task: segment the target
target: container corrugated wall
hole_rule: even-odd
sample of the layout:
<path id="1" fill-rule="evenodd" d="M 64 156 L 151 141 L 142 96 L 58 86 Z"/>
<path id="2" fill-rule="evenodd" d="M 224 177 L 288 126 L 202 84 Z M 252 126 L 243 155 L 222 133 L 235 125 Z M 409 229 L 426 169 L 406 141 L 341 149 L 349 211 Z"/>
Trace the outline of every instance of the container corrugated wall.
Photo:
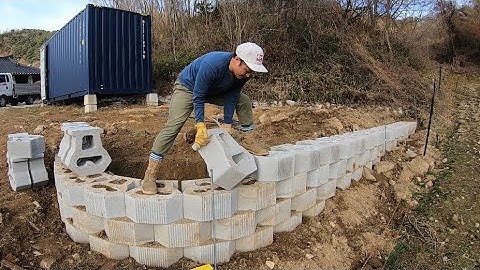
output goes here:
<path id="1" fill-rule="evenodd" d="M 82 96 L 88 94 L 111 95 L 128 95 L 149 93 L 151 89 L 151 26 L 150 17 L 131 12 L 109 8 L 87 5 L 86 9 L 81 12 L 51 38 L 45 45 L 46 54 L 45 61 L 47 80 L 46 87 L 48 100 L 53 101 Z"/>

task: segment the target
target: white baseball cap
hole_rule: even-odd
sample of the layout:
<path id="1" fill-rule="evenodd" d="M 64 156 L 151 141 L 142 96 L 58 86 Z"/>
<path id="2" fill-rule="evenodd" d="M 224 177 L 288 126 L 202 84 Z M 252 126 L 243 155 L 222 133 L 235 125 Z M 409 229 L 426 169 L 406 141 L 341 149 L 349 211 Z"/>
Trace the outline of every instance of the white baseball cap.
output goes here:
<path id="1" fill-rule="evenodd" d="M 236 51 L 236 55 L 240 57 L 250 69 L 256 72 L 261 72 L 265 73 L 269 71 L 262 65 L 264 53 L 263 49 L 255 43 L 247 42 L 241 44 L 237 46 Z"/>

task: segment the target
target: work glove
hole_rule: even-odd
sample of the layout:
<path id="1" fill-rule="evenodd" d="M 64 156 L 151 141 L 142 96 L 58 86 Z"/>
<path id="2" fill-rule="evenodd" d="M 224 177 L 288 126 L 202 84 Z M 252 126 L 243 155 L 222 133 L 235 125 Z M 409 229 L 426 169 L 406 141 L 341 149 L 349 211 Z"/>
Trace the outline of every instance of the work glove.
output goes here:
<path id="1" fill-rule="evenodd" d="M 193 148 L 195 149 L 196 148 L 197 149 L 203 146 L 207 145 L 208 141 L 208 136 L 207 129 L 204 122 L 199 122 L 195 124 L 196 128 L 196 131 L 195 140 Z"/>

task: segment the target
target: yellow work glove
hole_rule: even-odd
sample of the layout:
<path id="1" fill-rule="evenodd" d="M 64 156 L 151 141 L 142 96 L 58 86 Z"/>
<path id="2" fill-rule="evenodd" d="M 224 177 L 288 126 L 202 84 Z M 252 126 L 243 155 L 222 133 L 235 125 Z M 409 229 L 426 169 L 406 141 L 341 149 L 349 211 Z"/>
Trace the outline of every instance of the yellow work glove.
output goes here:
<path id="1" fill-rule="evenodd" d="M 226 124 L 224 123 L 220 125 L 220 127 L 226 129 L 229 134 L 232 135 L 234 131 L 234 130 L 231 124 Z"/>
<path id="2" fill-rule="evenodd" d="M 196 133 L 194 145 L 198 148 L 199 148 L 206 145 L 208 142 L 208 136 L 207 129 L 204 122 L 199 122 L 195 125 L 196 127 Z"/>

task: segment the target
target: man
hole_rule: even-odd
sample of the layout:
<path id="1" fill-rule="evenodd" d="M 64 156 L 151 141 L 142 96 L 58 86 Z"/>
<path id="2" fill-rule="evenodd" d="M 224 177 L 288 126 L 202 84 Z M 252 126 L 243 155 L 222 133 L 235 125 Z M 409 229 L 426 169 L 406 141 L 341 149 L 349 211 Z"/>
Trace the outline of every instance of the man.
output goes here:
<path id="1" fill-rule="evenodd" d="M 245 132 L 253 130 L 253 120 L 252 105 L 249 97 L 241 92 L 242 88 L 250 78 L 253 72 L 268 72 L 262 63 L 264 54 L 262 48 L 256 44 L 248 42 L 238 45 L 235 52 L 226 52 L 214 51 L 201 56 L 189 64 L 181 71 L 175 84 L 169 110 L 169 115 L 166 125 L 156 138 L 150 153 L 148 165 L 143 179 L 142 188 L 144 194 L 156 194 L 157 190 L 155 180 L 159 165 L 173 144 L 176 137 L 187 120 L 193 109 L 196 123 L 195 147 L 205 146 L 208 142 L 208 137 L 204 114 L 205 102 L 217 105 L 224 106 L 224 126 L 231 135 L 233 131 L 233 116 L 235 109 L 239 120 L 238 129 Z M 258 155 L 267 155 L 266 150 L 252 145 L 249 150 Z"/>

